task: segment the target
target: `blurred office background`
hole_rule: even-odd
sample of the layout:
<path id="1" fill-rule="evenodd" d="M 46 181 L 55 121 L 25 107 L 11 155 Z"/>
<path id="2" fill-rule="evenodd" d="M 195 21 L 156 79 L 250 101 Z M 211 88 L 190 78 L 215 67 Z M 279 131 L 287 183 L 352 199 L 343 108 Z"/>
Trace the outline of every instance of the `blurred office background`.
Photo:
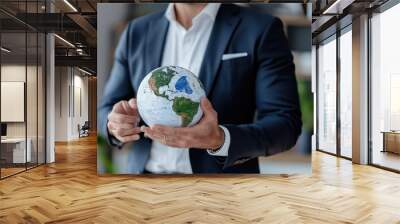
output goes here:
<path id="1" fill-rule="evenodd" d="M 316 108 L 315 124 L 316 130 L 313 139 L 313 149 L 335 156 L 346 159 L 358 164 L 367 164 L 400 173 L 400 102 L 398 98 L 400 91 L 400 68 L 397 57 L 400 47 L 398 41 L 400 37 L 400 31 L 396 28 L 400 18 L 400 1 L 392 0 L 364 1 L 342 1 L 325 0 L 313 2 L 313 22 L 312 27 L 313 47 L 312 51 L 313 59 L 313 90 Z"/>
<path id="2" fill-rule="evenodd" d="M 0 180 L 46 163 L 51 163 L 55 161 L 55 143 L 73 141 L 80 139 L 81 134 L 96 133 L 96 58 L 96 20 L 95 5 L 98 1 L 80 1 L 79 7 L 71 5 L 68 1 L 32 0 L 0 0 L 0 81 L 1 97 L 0 102 L 1 122 L 0 167 Z M 78 8 L 87 13 L 78 14 Z"/>
<path id="3" fill-rule="evenodd" d="M 313 132 L 313 96 L 311 92 L 311 14 L 312 8 L 311 3 L 306 4 L 300 3 L 242 4 L 238 4 L 244 7 L 251 7 L 259 11 L 271 14 L 281 19 L 293 53 L 302 111 L 303 127 L 303 132 L 297 143 L 296 147 L 289 151 L 269 157 L 260 157 L 261 173 L 276 174 L 285 173 L 289 174 L 298 173 L 311 173 L 311 136 Z M 97 71 L 98 99 L 98 104 L 101 99 L 103 87 L 108 79 L 113 63 L 115 48 L 119 40 L 120 35 L 125 28 L 127 24 L 131 20 L 149 13 L 165 9 L 168 4 L 151 4 L 105 3 L 103 4 L 98 4 L 97 30 L 98 44 Z M 127 149 L 110 151 L 104 144 L 99 144 L 98 169 L 100 173 L 109 172 L 124 173 L 127 166 Z"/>

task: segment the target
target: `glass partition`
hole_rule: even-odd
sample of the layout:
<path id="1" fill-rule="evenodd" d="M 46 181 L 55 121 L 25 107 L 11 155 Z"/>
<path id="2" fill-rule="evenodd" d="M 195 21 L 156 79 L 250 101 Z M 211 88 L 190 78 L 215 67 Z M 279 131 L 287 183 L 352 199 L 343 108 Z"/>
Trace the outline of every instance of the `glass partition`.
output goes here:
<path id="1" fill-rule="evenodd" d="M 45 163 L 45 95 L 46 91 L 45 78 L 45 62 L 46 58 L 45 45 L 46 43 L 45 34 L 7 14 L 0 12 L 0 45 L 1 49 L 0 64 L 0 90 L 1 95 L 0 100 L 1 141 L 0 148 L 0 177 L 1 179 L 37 166 L 37 165 Z M 19 1 L 18 4 L 1 2 L 0 6 L 4 6 L 16 9 L 18 13 L 39 13 L 43 12 L 44 1 Z M 8 25 L 12 23 L 17 25 Z"/>
<path id="2" fill-rule="evenodd" d="M 1 45 L 2 49 L 1 64 L 1 106 L 0 104 L 2 129 L 1 150 L 2 171 L 1 169 L 2 178 L 26 170 L 26 163 L 31 161 L 31 153 L 30 142 L 27 142 L 27 137 L 26 108 L 25 104 L 26 96 L 26 82 L 27 68 L 26 63 L 27 59 L 26 36 L 26 32 L 16 32 L 4 33 L 1 34 Z"/>
<path id="3" fill-rule="evenodd" d="M 336 81 L 337 77 L 336 68 L 336 37 L 334 36 L 325 43 L 320 44 L 318 48 L 318 122 L 317 120 L 318 128 L 318 149 L 327 152 L 336 154 L 336 135 L 337 130 L 336 123 Z"/>
<path id="4" fill-rule="evenodd" d="M 45 47 L 46 43 L 45 34 L 41 33 L 38 33 L 38 63 L 37 67 L 38 71 L 37 80 L 37 103 L 38 101 L 37 110 L 37 127 L 38 131 L 37 136 L 37 161 L 39 165 L 45 163 L 46 156 L 45 133 L 45 108 L 46 90 L 45 92 L 46 87 L 45 80 L 46 82 L 45 74 L 46 56 Z"/>
<path id="5" fill-rule="evenodd" d="M 38 36 L 36 32 L 28 32 L 27 35 L 27 79 L 26 83 L 27 87 L 26 101 L 27 119 L 27 150 L 32 152 L 30 154 L 30 159 L 27 164 L 27 168 L 33 167 L 37 165 L 38 153 L 37 154 L 38 146 L 37 136 L 38 132 L 38 96 L 38 65 L 38 51 L 37 47 L 38 43 Z"/>

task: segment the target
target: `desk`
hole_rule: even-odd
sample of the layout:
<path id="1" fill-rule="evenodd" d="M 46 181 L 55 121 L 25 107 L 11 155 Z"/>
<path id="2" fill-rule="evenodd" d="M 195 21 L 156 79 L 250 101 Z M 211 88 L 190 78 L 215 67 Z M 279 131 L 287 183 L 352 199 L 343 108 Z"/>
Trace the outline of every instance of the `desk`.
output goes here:
<path id="1" fill-rule="evenodd" d="M 400 154 L 400 131 L 390 131 L 386 132 L 380 132 L 383 133 L 383 148 L 382 152 L 390 152 L 398 154 Z"/>
<path id="2" fill-rule="evenodd" d="M 31 148 L 32 142 L 30 138 L 28 138 L 25 142 L 25 138 L 4 138 L 6 139 L 1 139 L 1 159 L 5 160 L 5 163 L 20 163 L 31 162 Z M 26 141 L 28 143 L 25 152 L 25 149 Z"/>

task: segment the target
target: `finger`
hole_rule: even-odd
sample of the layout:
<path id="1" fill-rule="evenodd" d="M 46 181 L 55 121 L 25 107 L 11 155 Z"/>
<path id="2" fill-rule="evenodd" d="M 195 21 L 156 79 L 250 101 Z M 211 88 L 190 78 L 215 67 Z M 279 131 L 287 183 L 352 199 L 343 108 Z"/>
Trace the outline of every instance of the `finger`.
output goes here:
<path id="1" fill-rule="evenodd" d="M 133 98 L 129 100 L 128 103 L 129 107 L 135 111 L 137 112 L 138 108 L 137 107 L 137 102 L 135 98 Z"/>
<path id="2" fill-rule="evenodd" d="M 138 117 L 137 124 L 138 125 L 140 121 L 140 118 L 138 110 L 137 103 L 135 98 L 133 98 L 128 101 L 128 106 L 132 109 L 133 113 L 133 115 L 136 115 Z"/>
<path id="3" fill-rule="evenodd" d="M 137 108 L 132 108 L 129 104 L 129 102 L 125 100 L 122 100 L 115 104 L 114 105 L 112 111 L 117 113 L 131 115 L 138 115 Z"/>
<path id="4" fill-rule="evenodd" d="M 171 139 L 170 140 L 175 138 L 175 136 L 165 134 L 161 132 L 155 130 L 149 127 L 142 126 L 141 129 L 144 133 L 145 137 L 148 137 L 152 139 L 153 140 L 155 140 L 165 144 L 165 142 L 167 139 Z"/>
<path id="5" fill-rule="evenodd" d="M 204 113 L 205 118 L 207 116 L 215 116 L 216 114 L 216 112 L 213 107 L 211 103 L 206 97 L 202 97 L 201 102 L 201 107 Z"/>
<path id="6" fill-rule="evenodd" d="M 117 123 L 112 121 L 108 121 L 108 122 L 111 127 L 111 129 L 131 129 L 138 128 L 136 129 L 140 130 L 140 128 L 133 124 L 127 123 Z"/>
<path id="7" fill-rule="evenodd" d="M 170 136 L 176 136 L 182 138 L 186 138 L 192 135 L 193 135 L 196 130 L 196 125 L 189 127 L 171 127 L 159 125 L 155 125 L 151 127 L 151 129 L 159 133 L 164 134 Z"/>
<path id="8" fill-rule="evenodd" d="M 151 127 L 152 130 L 158 133 L 169 136 L 179 138 L 177 139 L 182 139 L 189 142 L 196 138 L 198 134 L 200 125 L 196 123 L 196 125 L 189 127 L 171 127 L 159 125 L 155 125 Z"/>
<path id="9" fill-rule="evenodd" d="M 168 146 L 172 147 L 183 148 L 188 148 L 187 143 L 185 140 L 177 138 L 176 136 L 169 136 L 156 134 L 150 131 L 149 132 L 145 132 L 145 136 L 153 140 L 154 141 L 156 141 Z"/>
<path id="10" fill-rule="evenodd" d="M 109 131 L 110 129 L 114 136 L 119 136 L 123 137 L 126 136 L 138 134 L 140 133 L 140 129 L 139 127 L 127 129 L 119 128 L 118 127 L 116 128 L 112 127 L 111 123 L 109 126 Z"/>
<path id="11" fill-rule="evenodd" d="M 140 134 L 141 132 L 139 127 L 122 128 L 120 125 L 112 122 L 108 122 L 107 125 L 108 130 L 115 136 L 123 136 L 136 134 Z"/>
<path id="12" fill-rule="evenodd" d="M 115 133 L 115 136 L 125 137 L 126 136 L 136 135 L 139 133 L 136 130 L 132 129 L 116 129 L 112 131 L 114 132 L 112 133 Z"/>
<path id="13" fill-rule="evenodd" d="M 137 135 L 123 136 L 125 137 L 117 136 L 116 137 L 120 142 L 125 143 L 139 140 L 140 138 L 140 136 L 136 134 Z"/>
<path id="14" fill-rule="evenodd" d="M 165 144 L 171 147 L 177 148 L 181 148 L 185 149 L 186 148 L 190 148 L 190 147 L 185 141 L 179 140 L 167 140 Z"/>
<path id="15" fill-rule="evenodd" d="M 179 128 L 174 128 L 161 125 L 155 125 L 150 127 L 150 129 L 155 133 L 161 134 L 169 136 L 174 136 L 178 134 L 179 130 Z"/>
<path id="16" fill-rule="evenodd" d="M 172 147 L 181 148 L 189 148 L 191 147 L 191 143 L 188 141 L 182 138 L 178 138 L 174 137 L 175 138 L 168 138 L 168 137 L 164 140 L 163 144 L 165 144 Z"/>
<path id="17" fill-rule="evenodd" d="M 115 104 L 114 105 L 112 111 L 115 112 L 119 113 L 123 113 L 125 112 L 123 104 L 125 103 L 123 102 L 127 102 L 123 100 L 121 101 L 120 101 Z"/>
<path id="18" fill-rule="evenodd" d="M 155 125 L 150 128 L 152 134 L 156 136 L 159 136 L 163 138 L 166 138 L 166 143 L 171 146 L 183 148 L 181 147 L 188 147 L 194 142 L 197 130 L 193 127 L 187 128 L 188 127 L 181 128 L 171 127 L 159 125 Z"/>
<path id="19" fill-rule="evenodd" d="M 153 141 L 157 141 L 164 144 L 166 138 L 165 137 L 165 136 L 160 135 L 153 133 L 150 131 L 145 131 L 144 134 L 144 136 L 153 140 Z"/>
<path id="20" fill-rule="evenodd" d="M 133 108 L 131 107 L 129 102 L 127 101 L 123 101 L 122 104 L 123 109 L 125 113 L 125 114 L 130 115 L 136 115 L 138 114 L 136 106 L 135 108 Z"/>
<path id="21" fill-rule="evenodd" d="M 196 130 L 194 127 L 188 128 L 187 127 L 181 128 L 171 127 L 159 125 L 155 125 L 150 128 L 153 132 L 154 133 L 159 136 L 167 136 L 168 139 L 180 139 L 183 141 L 190 141 L 193 139 L 192 135 L 196 135 Z"/>
<path id="22" fill-rule="evenodd" d="M 117 123 L 122 123 L 137 124 L 140 119 L 139 117 L 135 116 L 134 116 L 123 114 L 113 112 L 108 115 L 108 120 Z"/>
<path id="23" fill-rule="evenodd" d="M 143 130 L 145 137 L 148 137 L 154 140 L 156 139 L 159 140 L 164 139 L 164 136 L 167 136 L 160 133 L 156 132 L 150 128 L 148 127 L 142 127 L 141 130 Z"/>

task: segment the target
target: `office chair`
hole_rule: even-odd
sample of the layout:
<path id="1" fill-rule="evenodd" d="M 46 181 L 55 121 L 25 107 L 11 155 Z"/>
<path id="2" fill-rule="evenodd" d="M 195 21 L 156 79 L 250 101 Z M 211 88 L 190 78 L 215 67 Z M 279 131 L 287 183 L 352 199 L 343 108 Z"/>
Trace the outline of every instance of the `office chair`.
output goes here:
<path id="1" fill-rule="evenodd" d="M 80 127 L 79 123 L 78 126 L 79 138 L 84 137 L 90 136 L 89 135 L 89 130 L 90 128 L 89 121 L 85 121 L 85 123 Z"/>

